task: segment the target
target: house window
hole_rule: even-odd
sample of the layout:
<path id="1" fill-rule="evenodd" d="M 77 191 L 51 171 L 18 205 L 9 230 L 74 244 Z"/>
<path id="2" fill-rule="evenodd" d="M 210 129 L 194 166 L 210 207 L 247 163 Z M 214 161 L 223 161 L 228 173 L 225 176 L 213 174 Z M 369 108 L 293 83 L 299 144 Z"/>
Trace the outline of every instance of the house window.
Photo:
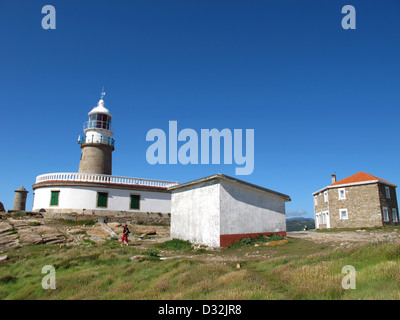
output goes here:
<path id="1" fill-rule="evenodd" d="M 340 209 L 339 211 L 340 215 L 340 219 L 343 220 L 349 219 L 348 218 L 348 213 L 347 209 Z"/>
<path id="2" fill-rule="evenodd" d="M 387 186 L 385 186 L 385 190 L 386 198 L 390 199 L 390 188 Z"/>
<path id="3" fill-rule="evenodd" d="M 98 192 L 97 195 L 97 207 L 103 208 L 107 208 L 108 197 L 108 193 L 102 192 Z"/>
<path id="4" fill-rule="evenodd" d="M 324 193 L 324 202 L 328 202 L 328 193 L 326 190 Z"/>
<path id="5" fill-rule="evenodd" d="M 396 208 L 392 208 L 393 223 L 394 222 L 398 222 L 397 210 Z"/>
<path id="6" fill-rule="evenodd" d="M 383 207 L 383 217 L 384 221 L 389 221 L 388 207 L 387 209 L 387 207 Z"/>
<path id="7" fill-rule="evenodd" d="M 51 191 L 51 195 L 50 206 L 58 206 L 59 200 L 59 195 L 60 191 Z"/>
<path id="8" fill-rule="evenodd" d="M 318 201 L 317 196 L 314 196 L 314 204 L 317 205 L 318 205 Z"/>
<path id="9" fill-rule="evenodd" d="M 346 199 L 346 193 L 344 188 L 342 188 L 338 190 L 339 196 L 339 200 L 343 200 Z"/>
<path id="10" fill-rule="evenodd" d="M 136 210 L 140 209 L 140 195 L 130 195 L 130 209 L 136 209 Z"/>

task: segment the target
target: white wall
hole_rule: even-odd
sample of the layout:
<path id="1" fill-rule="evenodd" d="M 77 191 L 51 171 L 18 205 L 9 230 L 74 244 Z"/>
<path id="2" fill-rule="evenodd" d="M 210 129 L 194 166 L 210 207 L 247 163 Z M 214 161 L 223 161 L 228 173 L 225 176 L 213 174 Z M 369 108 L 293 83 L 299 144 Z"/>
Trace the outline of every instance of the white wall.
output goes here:
<path id="1" fill-rule="evenodd" d="M 283 198 L 277 195 L 259 190 L 237 183 L 224 180 L 220 180 L 221 188 L 220 192 L 221 196 L 221 227 L 220 229 L 221 235 L 238 234 L 254 233 L 273 232 L 286 231 L 285 202 Z"/>
<path id="2" fill-rule="evenodd" d="M 219 196 L 219 191 L 220 187 L 218 181 L 214 180 L 209 182 L 199 184 L 180 189 L 174 190 L 171 199 L 171 238 L 176 238 L 189 241 L 198 244 L 204 244 L 213 247 L 218 247 L 220 244 L 219 232 L 220 226 L 219 211 L 220 207 Z"/>
<path id="3" fill-rule="evenodd" d="M 237 235 L 286 231 L 285 200 L 280 196 L 237 183 L 221 179 L 217 179 L 177 189 L 172 191 L 171 204 L 171 237 L 189 241 L 198 244 L 204 244 L 214 248 L 221 245 L 220 235 Z"/>
<path id="4" fill-rule="evenodd" d="M 37 188 L 34 192 L 34 196 L 33 211 L 37 211 L 42 208 L 47 209 L 71 209 L 79 211 L 83 209 L 92 210 L 126 211 L 137 212 L 150 212 L 171 213 L 171 194 L 163 192 L 154 192 L 120 189 L 91 187 L 65 186 L 52 186 L 50 187 L 43 187 Z M 108 208 L 97 208 L 97 192 L 108 192 Z M 136 194 L 140 195 L 140 210 L 130 210 L 130 194 Z M 51 190 L 56 191 L 60 191 L 59 198 L 59 206 L 50 206 Z"/>

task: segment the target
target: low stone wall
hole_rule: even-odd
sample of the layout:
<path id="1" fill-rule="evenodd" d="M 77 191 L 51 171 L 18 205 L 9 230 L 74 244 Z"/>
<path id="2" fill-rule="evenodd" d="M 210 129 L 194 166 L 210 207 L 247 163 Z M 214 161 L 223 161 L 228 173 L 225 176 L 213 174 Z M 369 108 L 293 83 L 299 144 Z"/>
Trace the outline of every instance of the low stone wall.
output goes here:
<path id="1" fill-rule="evenodd" d="M 127 223 L 138 224 L 151 225 L 153 224 L 170 225 L 170 215 L 168 214 L 157 213 L 129 212 L 124 212 L 108 212 L 108 214 L 103 213 L 101 214 L 85 214 L 69 213 L 49 212 L 43 213 L 44 218 L 49 219 L 65 219 L 79 221 L 84 220 L 88 220 L 110 222 Z"/>

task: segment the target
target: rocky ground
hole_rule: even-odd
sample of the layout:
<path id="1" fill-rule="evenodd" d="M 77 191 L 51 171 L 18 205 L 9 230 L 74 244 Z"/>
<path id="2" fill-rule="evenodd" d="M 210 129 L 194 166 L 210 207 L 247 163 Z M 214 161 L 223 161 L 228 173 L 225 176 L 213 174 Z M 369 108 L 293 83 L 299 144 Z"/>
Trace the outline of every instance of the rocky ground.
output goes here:
<path id="1" fill-rule="evenodd" d="M 100 244 L 112 239 L 121 239 L 123 229 L 120 223 L 116 222 L 98 222 L 95 224 L 89 222 L 87 226 L 83 222 L 79 223 L 68 223 L 64 220 L 53 219 L 49 219 L 41 217 L 28 217 L 7 217 L 7 219 L 0 219 L 0 253 L 12 248 L 32 244 L 58 244 L 61 246 L 71 246 L 78 245 L 84 242 L 89 243 L 94 242 Z M 400 243 L 400 233 L 398 229 L 388 230 L 377 229 L 375 230 L 364 230 L 325 232 L 307 231 L 287 232 L 288 239 L 295 238 L 309 240 L 318 243 L 324 243 L 336 246 L 343 246 L 348 247 L 358 243 L 392 241 Z M 132 224 L 127 224 L 131 232 L 129 239 L 130 244 L 141 249 L 147 249 L 155 244 L 170 240 L 169 226 L 155 226 Z"/>
<path id="2" fill-rule="evenodd" d="M 88 242 L 103 243 L 111 239 L 121 239 L 123 229 L 120 223 L 112 222 L 109 223 L 99 222 L 94 225 L 71 225 L 62 220 L 30 217 L 10 217 L 0 221 L 0 252 L 4 252 L 6 249 L 32 244 L 58 244 L 61 246 L 69 246 L 78 245 L 83 242 Z M 169 227 L 165 226 L 148 226 L 127 224 L 131 232 L 129 239 L 132 244 L 145 248 L 148 244 L 156 242 L 163 242 L 169 240 Z"/>
<path id="3" fill-rule="evenodd" d="M 377 229 L 372 231 L 363 230 L 328 232 L 304 231 L 287 232 L 287 238 L 294 238 L 310 240 L 314 242 L 321 243 L 328 243 L 333 245 L 350 246 L 357 243 L 377 242 L 392 241 L 396 242 L 400 242 L 400 233 L 398 229 L 388 230 Z"/>

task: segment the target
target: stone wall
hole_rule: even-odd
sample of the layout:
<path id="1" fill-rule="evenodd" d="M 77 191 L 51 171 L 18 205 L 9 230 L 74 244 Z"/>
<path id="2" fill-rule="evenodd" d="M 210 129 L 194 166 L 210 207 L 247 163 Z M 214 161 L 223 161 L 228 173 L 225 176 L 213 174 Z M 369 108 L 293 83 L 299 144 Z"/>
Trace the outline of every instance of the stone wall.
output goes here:
<path id="1" fill-rule="evenodd" d="M 329 209 L 328 206 L 329 202 L 324 202 L 324 192 L 321 192 L 319 193 L 313 197 L 314 205 L 314 212 L 320 212 L 325 211 Z M 317 200 L 317 205 L 315 205 L 315 196 Z"/>
<path id="2" fill-rule="evenodd" d="M 108 212 L 106 215 L 103 211 L 102 214 L 77 214 L 69 212 L 70 213 L 62 213 L 54 211 L 50 212 L 43 213 L 44 218 L 51 219 L 65 219 L 78 221 L 83 220 L 88 220 L 109 222 L 113 222 L 138 224 L 151 225 L 153 224 L 170 225 L 170 214 L 153 213 L 133 212 Z"/>
<path id="3" fill-rule="evenodd" d="M 379 196 L 378 186 L 377 182 L 372 184 L 349 186 L 344 188 L 346 193 L 346 198 L 342 200 L 339 200 L 339 188 L 328 189 L 330 224 L 331 228 L 347 228 L 370 227 L 382 226 L 382 217 Z M 348 219 L 341 219 L 339 211 L 341 209 L 347 209 L 348 215 Z"/>
<path id="4" fill-rule="evenodd" d="M 390 198 L 386 198 L 386 194 L 385 187 L 387 185 L 381 184 L 378 185 L 379 189 L 379 196 L 381 205 L 382 223 L 386 225 L 398 225 L 399 218 L 398 214 L 398 205 L 397 200 L 396 191 L 395 187 L 392 187 L 388 186 L 390 191 Z M 388 209 L 389 221 L 383 221 L 383 207 L 387 207 Z M 397 212 L 397 222 L 394 221 L 393 216 L 393 208 L 395 208 Z"/>

